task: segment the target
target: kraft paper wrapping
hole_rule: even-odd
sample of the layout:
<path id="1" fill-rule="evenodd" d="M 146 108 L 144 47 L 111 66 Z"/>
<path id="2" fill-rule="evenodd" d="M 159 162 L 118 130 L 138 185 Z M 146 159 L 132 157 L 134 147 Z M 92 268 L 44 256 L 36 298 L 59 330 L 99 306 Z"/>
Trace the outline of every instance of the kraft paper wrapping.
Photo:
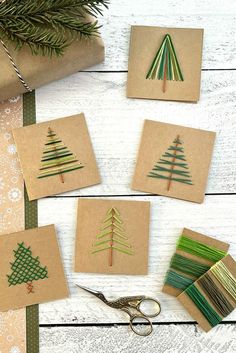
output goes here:
<path id="1" fill-rule="evenodd" d="M 16 128 L 22 126 L 23 122 L 22 111 L 22 98 L 18 97 L 0 104 L 0 139 L 1 143 L 0 158 L 1 167 L 0 182 L 0 235 L 24 229 L 24 191 L 23 180 L 20 172 L 20 168 L 16 153 L 16 151 L 12 136 L 9 130 L 12 128 Z M 0 314 L 0 352 L 18 353 L 26 353 L 26 312 L 24 308 L 19 310 L 11 310 Z"/>
<path id="2" fill-rule="evenodd" d="M 19 51 L 15 51 L 13 46 L 6 43 L 8 49 L 12 57 L 14 62 L 21 74 L 24 80 L 31 89 L 37 88 L 52 81 L 60 79 L 66 76 L 101 62 L 104 60 L 104 43 L 100 37 L 94 37 L 89 39 L 77 39 L 65 50 L 65 54 L 61 58 L 54 57 L 50 58 L 41 56 L 32 56 L 30 49 L 26 46 Z M 1 64 L 0 75 L 0 101 L 26 92 L 25 88 L 19 79 L 2 45 L 0 43 L 0 60 Z"/>

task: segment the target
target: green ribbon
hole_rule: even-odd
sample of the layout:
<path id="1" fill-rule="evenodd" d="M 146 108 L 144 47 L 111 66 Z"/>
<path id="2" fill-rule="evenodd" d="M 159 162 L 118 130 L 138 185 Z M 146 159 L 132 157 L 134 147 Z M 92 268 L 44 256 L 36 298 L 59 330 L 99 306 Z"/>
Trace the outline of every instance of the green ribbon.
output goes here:
<path id="1" fill-rule="evenodd" d="M 27 353 L 39 353 L 39 314 L 38 305 L 34 305 L 26 307 L 26 339 Z M 35 94 L 35 91 L 23 94 L 23 126 L 27 126 L 36 123 Z M 38 226 L 38 214 L 37 201 L 29 201 L 26 189 L 24 186 L 24 191 L 25 225 L 25 229 L 29 229 L 34 228 Z"/>

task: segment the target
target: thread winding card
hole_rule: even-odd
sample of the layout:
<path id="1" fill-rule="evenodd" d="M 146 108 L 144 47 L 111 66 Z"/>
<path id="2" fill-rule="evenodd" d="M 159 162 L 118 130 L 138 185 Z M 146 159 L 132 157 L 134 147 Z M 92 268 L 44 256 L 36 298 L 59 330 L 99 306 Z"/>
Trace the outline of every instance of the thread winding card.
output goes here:
<path id="1" fill-rule="evenodd" d="M 5 311 L 11 309 L 15 309 L 40 303 L 68 297 L 68 291 L 62 263 L 59 250 L 55 229 L 53 225 L 51 225 L 0 236 L 0 266 L 1 270 L 0 279 L 0 311 Z"/>
<path id="2" fill-rule="evenodd" d="M 77 233 L 76 238 L 75 261 L 75 272 L 82 272 L 140 275 L 147 274 L 148 258 L 149 227 L 150 209 L 150 202 L 107 200 L 103 200 L 81 199 L 78 204 Z"/>
<path id="3" fill-rule="evenodd" d="M 100 178 L 84 115 L 80 114 L 72 116 L 58 119 L 21 128 L 14 129 L 13 133 L 24 177 L 29 198 L 31 200 L 93 185 L 100 183 Z"/>
<path id="4" fill-rule="evenodd" d="M 215 132 L 208 131 L 169 124 L 147 120 L 145 120 L 139 152 L 132 184 L 133 189 L 162 195 L 195 202 L 202 203 L 204 199 L 208 176 L 213 150 L 215 138 Z"/>
<path id="5" fill-rule="evenodd" d="M 228 255 L 212 266 L 207 272 L 191 285 L 183 292 L 177 298 L 184 307 L 187 310 L 194 320 L 196 320 L 202 329 L 207 332 L 217 325 L 233 311 L 236 307 L 236 261 L 229 255 Z"/>
<path id="6" fill-rule="evenodd" d="M 164 285 L 162 289 L 163 292 L 176 297 L 201 276 L 208 271 L 210 267 L 227 255 L 227 252 L 229 248 L 229 244 L 186 228 L 184 228 L 182 233 L 177 242 L 175 252 L 171 259 L 169 267 L 165 277 Z"/>
<path id="7" fill-rule="evenodd" d="M 200 93 L 201 68 L 202 58 L 203 29 L 175 28 L 169 28 L 145 26 L 131 26 L 130 51 L 128 69 L 127 96 L 131 98 L 139 98 L 168 100 L 198 102 Z"/>

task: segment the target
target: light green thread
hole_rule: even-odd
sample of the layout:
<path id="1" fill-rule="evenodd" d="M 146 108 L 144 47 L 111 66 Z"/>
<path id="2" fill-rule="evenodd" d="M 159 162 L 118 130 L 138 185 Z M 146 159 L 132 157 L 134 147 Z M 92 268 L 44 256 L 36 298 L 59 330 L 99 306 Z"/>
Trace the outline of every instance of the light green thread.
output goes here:
<path id="1" fill-rule="evenodd" d="M 236 302 L 236 280 L 235 278 L 226 266 L 222 261 L 220 261 L 217 263 L 210 269 L 213 274 L 219 281 L 225 289 L 231 296 Z"/>
<path id="2" fill-rule="evenodd" d="M 166 79 L 169 80 L 180 81 L 184 81 L 184 79 L 178 62 L 176 54 L 170 35 L 166 34 L 160 47 L 156 55 L 146 76 L 146 79 L 151 79 L 164 80 L 166 74 Z"/>
<path id="3" fill-rule="evenodd" d="M 205 244 L 192 239 L 187 237 L 183 234 L 179 239 L 177 245 L 177 249 L 178 249 L 196 256 L 206 259 L 215 263 L 220 260 L 227 254 L 225 251 L 217 249 L 217 248 L 209 246 Z"/>
<path id="4" fill-rule="evenodd" d="M 113 208 L 109 209 L 105 217 L 101 231 L 96 237 L 97 241 L 94 243 L 93 248 L 91 252 L 93 254 L 107 250 L 109 250 L 109 265 L 112 266 L 113 259 L 113 251 L 115 250 L 124 254 L 133 255 L 133 249 L 131 245 L 125 240 L 129 240 L 128 239 L 125 233 L 125 231 L 122 225 L 123 223 L 120 217 L 120 214 L 117 209 L 113 207 Z"/>

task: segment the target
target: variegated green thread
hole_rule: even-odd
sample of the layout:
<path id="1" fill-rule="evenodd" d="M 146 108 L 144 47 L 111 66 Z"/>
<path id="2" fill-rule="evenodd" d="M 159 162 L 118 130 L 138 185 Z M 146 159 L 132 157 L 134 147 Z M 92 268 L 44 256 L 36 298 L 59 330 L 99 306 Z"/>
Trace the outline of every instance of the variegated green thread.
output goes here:
<path id="1" fill-rule="evenodd" d="M 236 303 L 236 280 L 235 278 L 226 266 L 222 261 L 220 261 L 214 265 L 210 270 L 213 274 L 218 280 L 222 285 L 228 293 L 234 300 Z"/>
<path id="2" fill-rule="evenodd" d="M 165 279 L 165 284 L 178 289 L 184 290 L 190 285 L 194 282 L 194 280 L 178 273 L 170 269 L 169 271 L 168 269 Z"/>
<path id="3" fill-rule="evenodd" d="M 59 139 L 54 131 L 49 127 L 41 161 L 41 165 L 39 174 L 37 178 L 42 178 L 59 175 L 62 176 L 62 174 L 74 171 L 80 169 L 84 167 L 79 161 L 75 155 L 65 146 L 61 139 Z M 64 180 L 62 177 L 62 183 Z"/>
<path id="4" fill-rule="evenodd" d="M 184 273 L 192 276 L 196 279 L 206 272 L 207 272 L 210 267 L 211 266 L 206 265 L 194 260 L 185 257 L 177 253 L 175 253 L 171 260 L 170 267 L 176 270 L 180 271 Z"/>
<path id="5" fill-rule="evenodd" d="M 218 311 L 222 317 L 225 317 L 231 313 L 234 309 L 233 305 L 231 305 L 231 304 L 221 290 L 216 284 L 207 272 L 206 274 L 199 279 L 198 282 L 199 285 L 204 292 L 209 298 L 211 302 Z"/>
<path id="6" fill-rule="evenodd" d="M 183 142 L 180 140 L 179 135 L 174 139 L 173 145 L 171 145 L 168 149 L 154 166 L 151 172 L 147 176 L 149 177 L 166 180 L 168 181 L 167 186 L 167 190 L 171 189 L 170 188 L 171 182 L 178 182 L 189 185 L 193 185 L 192 178 L 191 180 L 191 175 L 188 169 L 189 169 L 184 152 Z"/>
<path id="7" fill-rule="evenodd" d="M 109 266 L 112 266 L 113 260 L 113 250 L 129 255 L 133 255 L 133 250 L 131 245 L 127 242 L 128 238 L 125 233 L 125 232 L 119 211 L 114 207 L 108 210 L 100 233 L 96 236 L 97 240 L 93 246 L 92 253 L 93 254 L 106 250 L 109 250 Z"/>
<path id="8" fill-rule="evenodd" d="M 160 47 L 156 55 L 146 76 L 146 79 L 151 79 L 164 80 L 166 75 L 166 80 L 184 81 L 184 79 L 181 71 L 173 44 L 170 35 L 166 34 Z"/>
<path id="9" fill-rule="evenodd" d="M 215 263 L 223 258 L 227 253 L 224 251 L 211 246 L 205 244 L 187 237 L 188 236 L 182 235 L 179 239 L 177 245 L 177 249 L 181 250 L 185 252 L 196 256 L 202 258 L 206 259 L 214 263 Z"/>
<path id="10" fill-rule="evenodd" d="M 222 321 L 222 319 L 209 303 L 202 293 L 197 288 L 194 283 L 188 287 L 185 291 L 185 292 L 193 302 L 206 319 L 210 325 L 212 327 L 216 326 L 218 323 Z"/>
<path id="11" fill-rule="evenodd" d="M 39 314 L 38 305 L 26 306 L 26 345 L 27 353 L 39 353 Z M 23 125 L 26 126 L 36 123 L 36 118 L 35 95 L 35 91 L 23 94 Z M 25 229 L 34 228 L 38 226 L 38 215 L 37 200 L 29 201 L 27 193 L 26 188 L 24 188 L 24 193 L 25 215 Z"/>

